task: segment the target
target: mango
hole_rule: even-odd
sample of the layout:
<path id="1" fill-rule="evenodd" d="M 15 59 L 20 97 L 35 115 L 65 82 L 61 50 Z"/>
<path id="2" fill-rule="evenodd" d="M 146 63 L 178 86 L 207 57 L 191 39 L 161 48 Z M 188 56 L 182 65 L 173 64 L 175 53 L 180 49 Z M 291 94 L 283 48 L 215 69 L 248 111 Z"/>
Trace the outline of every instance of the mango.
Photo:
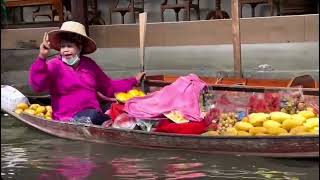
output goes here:
<path id="1" fill-rule="evenodd" d="M 254 136 L 269 136 L 269 134 L 263 133 L 258 133 Z"/>
<path id="2" fill-rule="evenodd" d="M 291 115 L 283 112 L 271 112 L 270 115 L 271 120 L 278 121 L 276 122 L 282 123 L 284 120 L 292 118 L 291 117 Z"/>
<path id="3" fill-rule="evenodd" d="M 52 117 L 50 116 L 45 116 L 45 119 L 50 120 L 52 120 Z"/>
<path id="4" fill-rule="evenodd" d="M 319 127 L 315 127 L 313 128 L 308 130 L 308 132 L 314 133 L 315 134 L 319 134 Z"/>
<path id="5" fill-rule="evenodd" d="M 145 93 L 143 91 L 139 91 L 139 96 L 145 96 Z"/>
<path id="6" fill-rule="evenodd" d="M 267 120 L 268 117 L 269 119 L 269 115 L 264 113 L 253 113 L 249 115 L 249 121 L 252 125 L 257 127 L 258 126 L 262 126 L 263 122 Z"/>
<path id="7" fill-rule="evenodd" d="M 292 128 L 289 133 L 292 135 L 296 135 L 302 132 L 306 132 L 308 129 L 304 126 L 298 126 L 293 128 Z"/>
<path id="8" fill-rule="evenodd" d="M 29 108 L 30 109 L 35 110 L 41 105 L 37 104 L 31 104 Z"/>
<path id="9" fill-rule="evenodd" d="M 292 128 L 302 125 L 303 121 L 303 120 L 295 118 L 297 119 L 295 119 L 292 118 L 284 120 L 282 124 L 282 128 L 287 129 L 285 130 L 290 131 Z"/>
<path id="10" fill-rule="evenodd" d="M 294 134 L 299 136 L 312 135 L 317 135 L 315 133 L 311 132 L 299 132 L 296 134 Z"/>
<path id="11" fill-rule="evenodd" d="M 227 128 L 225 132 L 222 133 L 222 135 L 229 136 L 236 136 L 238 132 L 237 131 L 235 128 L 231 127 L 232 128 Z"/>
<path id="12" fill-rule="evenodd" d="M 17 109 L 21 109 L 24 110 L 28 108 L 28 104 L 24 103 L 21 103 L 17 104 Z"/>
<path id="13" fill-rule="evenodd" d="M 278 136 L 291 136 L 291 134 L 287 132 L 283 132 L 283 133 L 278 134 Z"/>
<path id="14" fill-rule="evenodd" d="M 25 109 L 24 112 L 28 114 L 35 115 L 35 110 L 31 109 Z"/>
<path id="15" fill-rule="evenodd" d="M 314 127 L 319 127 L 319 118 L 311 118 L 307 119 L 303 125 L 309 129 L 313 128 Z"/>
<path id="16" fill-rule="evenodd" d="M 277 135 L 285 133 L 288 133 L 286 130 L 280 127 L 273 127 L 271 128 L 267 128 L 268 133 L 271 135 Z"/>
<path id="17" fill-rule="evenodd" d="M 250 136 L 251 134 L 245 131 L 238 131 L 237 134 L 239 136 Z"/>
<path id="18" fill-rule="evenodd" d="M 245 117 L 240 121 L 245 122 L 249 122 L 249 118 L 247 117 Z"/>
<path id="19" fill-rule="evenodd" d="M 47 110 L 46 109 L 44 106 L 41 106 L 37 107 L 37 109 L 35 111 L 36 114 L 43 113 Z"/>
<path id="20" fill-rule="evenodd" d="M 268 128 L 266 129 L 272 128 L 276 128 L 281 127 L 281 124 L 279 122 L 272 120 L 268 120 L 263 122 L 263 127 Z"/>
<path id="21" fill-rule="evenodd" d="M 247 122 L 243 122 L 242 121 L 235 123 L 234 127 L 239 131 L 249 131 L 249 129 L 253 127 L 253 125 Z"/>
<path id="22" fill-rule="evenodd" d="M 45 106 L 46 111 L 48 112 L 48 111 L 52 112 L 53 111 L 51 106 Z"/>
<path id="23" fill-rule="evenodd" d="M 267 133 L 267 129 L 264 127 L 254 127 L 249 129 L 249 133 L 252 135 L 256 135 L 262 133 L 262 134 L 266 134 Z"/>
<path id="24" fill-rule="evenodd" d="M 218 136 L 219 134 L 219 132 L 215 131 L 208 131 L 200 135 L 207 136 Z"/>
<path id="25" fill-rule="evenodd" d="M 35 115 L 40 117 L 44 117 L 45 116 L 44 113 L 36 113 Z"/>
<path id="26" fill-rule="evenodd" d="M 291 117 L 291 118 L 299 121 L 303 122 L 307 119 L 305 117 L 299 114 L 293 114 Z"/>
<path id="27" fill-rule="evenodd" d="M 23 109 L 17 108 L 15 111 L 16 114 L 21 114 L 23 111 Z"/>
<path id="28" fill-rule="evenodd" d="M 303 111 L 298 112 L 298 114 L 303 116 L 307 119 L 315 117 L 315 113 L 312 111 L 303 110 Z"/>
<path id="29" fill-rule="evenodd" d="M 127 93 L 134 97 L 140 96 L 140 91 L 136 89 L 133 89 L 131 90 Z"/>

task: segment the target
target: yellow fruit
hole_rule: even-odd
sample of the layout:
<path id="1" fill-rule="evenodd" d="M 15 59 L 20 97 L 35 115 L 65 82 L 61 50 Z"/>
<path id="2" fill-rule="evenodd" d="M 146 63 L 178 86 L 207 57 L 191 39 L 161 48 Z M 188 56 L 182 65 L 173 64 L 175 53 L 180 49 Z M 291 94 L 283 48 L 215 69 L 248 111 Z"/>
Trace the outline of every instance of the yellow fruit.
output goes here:
<path id="1" fill-rule="evenodd" d="M 266 129 L 272 128 L 281 127 L 281 124 L 279 122 L 272 120 L 268 120 L 263 122 L 263 127 L 268 128 Z"/>
<path id="2" fill-rule="evenodd" d="M 128 99 L 128 95 L 127 94 L 122 92 L 123 93 L 117 93 L 115 96 L 118 101 L 122 102 L 126 102 Z"/>
<path id="3" fill-rule="evenodd" d="M 45 119 L 50 120 L 52 120 L 52 117 L 50 116 L 45 116 Z"/>
<path id="4" fill-rule="evenodd" d="M 276 135 L 286 133 L 288 133 L 286 130 L 280 127 L 273 127 L 271 128 L 267 128 L 268 133 L 271 135 Z"/>
<path id="5" fill-rule="evenodd" d="M 51 106 L 45 106 L 46 110 L 47 111 L 53 112 L 51 111 L 53 111 Z"/>
<path id="6" fill-rule="evenodd" d="M 290 131 L 292 128 L 302 125 L 303 121 L 302 120 L 290 118 L 291 119 L 288 119 L 284 120 L 282 124 L 282 128 L 287 129 L 285 130 Z"/>
<path id="7" fill-rule="evenodd" d="M 31 104 L 29 108 L 30 109 L 36 110 L 40 105 L 38 104 Z"/>
<path id="8" fill-rule="evenodd" d="M 245 122 L 249 122 L 249 118 L 247 117 L 245 117 L 240 121 Z"/>
<path id="9" fill-rule="evenodd" d="M 299 111 L 301 112 L 297 113 L 303 116 L 307 119 L 315 117 L 315 115 L 313 111 L 309 111 L 305 110 L 303 111 Z"/>
<path id="10" fill-rule="evenodd" d="M 35 110 L 31 109 L 25 109 L 24 112 L 28 114 L 35 115 Z"/>
<path id="11" fill-rule="evenodd" d="M 220 134 L 216 131 L 206 131 L 208 132 L 201 134 L 204 136 L 216 136 Z"/>
<path id="12" fill-rule="evenodd" d="M 319 134 L 319 127 L 315 127 L 313 128 L 308 130 L 308 132 L 314 133 L 315 134 Z"/>
<path id="13" fill-rule="evenodd" d="M 232 127 L 233 128 L 227 128 L 225 132 L 222 133 L 222 135 L 229 136 L 236 136 L 237 134 L 237 130 L 236 129 Z"/>
<path id="14" fill-rule="evenodd" d="M 21 114 L 23 111 L 24 110 L 19 108 L 15 110 L 16 115 L 17 114 Z"/>
<path id="15" fill-rule="evenodd" d="M 287 132 L 282 133 L 278 134 L 278 136 L 290 136 L 291 134 Z"/>
<path id="16" fill-rule="evenodd" d="M 309 118 L 311 119 L 307 119 L 303 125 L 309 129 L 313 128 L 314 127 L 319 127 L 319 118 Z"/>
<path id="17" fill-rule="evenodd" d="M 264 127 L 252 127 L 254 128 L 250 128 L 249 131 L 250 134 L 253 135 L 262 134 L 260 133 L 264 134 L 267 133 L 267 129 Z"/>
<path id="18" fill-rule="evenodd" d="M 139 91 L 139 96 L 145 96 L 145 93 L 143 91 Z"/>
<path id="19" fill-rule="evenodd" d="M 289 133 L 293 135 L 295 135 L 302 132 L 306 132 L 308 129 L 304 126 L 298 126 L 293 128 L 292 128 Z"/>
<path id="20" fill-rule="evenodd" d="M 36 113 L 35 115 L 40 117 L 44 117 L 44 113 Z"/>
<path id="21" fill-rule="evenodd" d="M 291 118 L 299 121 L 303 122 L 307 119 L 305 117 L 299 114 L 293 114 L 291 117 Z"/>
<path id="22" fill-rule="evenodd" d="M 269 116 L 268 114 L 262 113 L 253 113 L 249 115 L 249 122 L 254 126 L 262 126 L 263 122 L 266 121 Z"/>
<path id="23" fill-rule="evenodd" d="M 281 123 L 285 120 L 291 118 L 291 115 L 283 112 L 271 112 L 270 115 L 271 120 L 277 121 L 277 122 Z"/>
<path id="24" fill-rule="evenodd" d="M 258 133 L 254 136 L 269 136 L 269 134 L 263 133 Z"/>
<path id="25" fill-rule="evenodd" d="M 52 117 L 52 112 L 48 111 L 47 111 L 45 115 L 45 116 L 49 116 Z"/>
<path id="26" fill-rule="evenodd" d="M 248 131 L 251 127 L 252 129 L 253 125 L 247 122 L 243 122 L 241 121 L 236 123 L 235 124 L 234 126 L 237 130 L 242 131 Z"/>
<path id="27" fill-rule="evenodd" d="M 237 134 L 239 136 L 250 136 L 250 134 L 248 132 L 244 131 L 238 131 Z"/>
<path id="28" fill-rule="evenodd" d="M 128 94 L 129 94 L 133 97 L 141 96 L 140 95 L 140 94 L 139 90 L 135 89 L 133 89 L 129 91 Z"/>
<path id="29" fill-rule="evenodd" d="M 317 135 L 315 133 L 309 132 L 299 132 L 296 134 L 294 135 L 300 135 L 298 136 L 302 135 L 300 136 L 307 135 Z"/>
<path id="30" fill-rule="evenodd" d="M 36 114 L 43 113 L 44 113 L 46 109 L 45 108 L 44 106 L 39 106 L 35 111 Z"/>
<path id="31" fill-rule="evenodd" d="M 17 109 L 21 109 L 24 110 L 28 108 L 28 104 L 24 103 L 20 103 L 17 105 Z"/>

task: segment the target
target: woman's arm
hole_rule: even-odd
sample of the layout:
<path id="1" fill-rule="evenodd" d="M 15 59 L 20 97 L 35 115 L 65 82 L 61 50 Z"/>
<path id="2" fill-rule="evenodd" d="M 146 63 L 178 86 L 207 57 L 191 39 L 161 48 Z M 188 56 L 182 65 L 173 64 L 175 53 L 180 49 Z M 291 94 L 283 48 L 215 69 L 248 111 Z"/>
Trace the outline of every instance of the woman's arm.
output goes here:
<path id="1" fill-rule="evenodd" d="M 48 90 L 49 86 L 48 71 L 48 67 L 46 61 L 46 59 L 39 57 L 38 57 L 32 65 L 30 69 L 30 77 L 29 82 L 33 89 L 34 90 L 37 92 L 42 92 Z"/>

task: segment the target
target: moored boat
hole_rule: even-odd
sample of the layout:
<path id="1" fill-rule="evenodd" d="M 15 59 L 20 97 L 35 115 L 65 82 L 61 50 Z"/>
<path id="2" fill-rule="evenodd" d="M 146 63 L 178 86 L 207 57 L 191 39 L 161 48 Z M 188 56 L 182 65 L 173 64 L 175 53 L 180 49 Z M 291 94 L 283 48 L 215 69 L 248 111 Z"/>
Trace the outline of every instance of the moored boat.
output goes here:
<path id="1" fill-rule="evenodd" d="M 319 135 L 295 136 L 240 136 L 210 136 L 188 135 L 153 132 L 148 132 L 137 130 L 129 130 L 113 128 L 109 127 L 107 128 L 99 126 L 73 123 L 71 122 L 62 122 L 53 120 L 49 120 L 23 113 L 19 115 L 13 112 L 2 109 L 4 111 L 15 117 L 19 120 L 41 131 L 59 137 L 74 140 L 80 140 L 98 143 L 109 144 L 115 144 L 133 147 L 168 149 L 172 149 L 201 152 L 240 155 L 244 155 L 268 157 L 302 158 L 311 157 L 319 157 Z"/>

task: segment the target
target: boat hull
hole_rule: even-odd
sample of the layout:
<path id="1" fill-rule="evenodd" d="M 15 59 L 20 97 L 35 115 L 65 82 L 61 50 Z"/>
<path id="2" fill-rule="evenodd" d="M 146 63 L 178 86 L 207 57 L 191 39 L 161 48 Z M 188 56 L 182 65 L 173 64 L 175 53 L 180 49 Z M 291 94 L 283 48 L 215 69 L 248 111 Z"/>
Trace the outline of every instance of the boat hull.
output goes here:
<path id="1" fill-rule="evenodd" d="M 210 136 L 188 135 L 175 134 L 152 132 L 152 133 L 136 130 L 127 130 L 112 128 L 105 128 L 100 126 L 79 124 L 55 121 L 50 121 L 30 115 L 24 113 L 20 115 L 13 112 L 5 111 L 27 124 L 35 128 L 52 135 L 63 138 L 75 140 L 80 140 L 98 143 L 109 144 L 115 144 L 133 147 L 183 150 L 210 153 L 228 154 L 237 155 L 271 157 L 296 158 L 319 157 L 319 136 L 281 136 L 283 137 L 267 136 L 256 137 L 248 136 L 243 137 L 233 136 Z"/>

